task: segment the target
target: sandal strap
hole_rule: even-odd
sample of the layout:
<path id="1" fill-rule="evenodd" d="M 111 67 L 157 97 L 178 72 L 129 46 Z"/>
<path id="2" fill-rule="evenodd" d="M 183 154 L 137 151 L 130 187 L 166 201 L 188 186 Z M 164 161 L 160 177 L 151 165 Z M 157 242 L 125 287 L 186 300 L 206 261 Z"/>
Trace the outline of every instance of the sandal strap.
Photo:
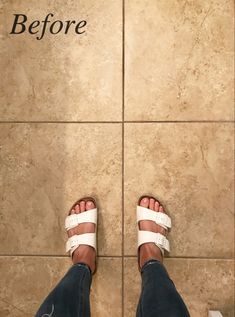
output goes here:
<path id="1" fill-rule="evenodd" d="M 166 214 L 162 212 L 157 212 L 147 208 L 141 206 L 137 206 L 137 222 L 138 222 L 142 220 L 149 220 L 153 221 L 165 229 L 171 228 L 171 218 Z"/>
<path id="2" fill-rule="evenodd" d="M 159 233 L 157 233 L 149 231 L 139 230 L 138 233 L 138 249 L 142 244 L 147 243 L 155 243 L 160 249 L 163 254 L 164 254 L 164 250 L 170 252 L 170 247 L 169 242 L 165 236 Z"/>
<path id="3" fill-rule="evenodd" d="M 82 223 L 92 223 L 97 224 L 97 208 L 95 208 L 78 214 L 73 214 L 66 217 L 65 222 L 65 228 L 67 231 L 73 228 Z"/>
<path id="4" fill-rule="evenodd" d="M 79 247 L 79 245 L 87 245 L 93 247 L 96 251 L 96 233 L 83 233 L 85 234 L 75 235 L 74 235 L 67 240 L 66 245 L 66 252 L 70 252 L 71 257 L 72 255 L 72 254 L 75 250 L 75 249 Z"/>

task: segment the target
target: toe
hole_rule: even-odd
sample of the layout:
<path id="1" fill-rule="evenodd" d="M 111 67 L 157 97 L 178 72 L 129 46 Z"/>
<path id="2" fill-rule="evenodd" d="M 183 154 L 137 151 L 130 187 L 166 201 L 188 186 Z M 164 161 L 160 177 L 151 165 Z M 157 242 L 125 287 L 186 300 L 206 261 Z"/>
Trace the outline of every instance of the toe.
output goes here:
<path id="1" fill-rule="evenodd" d="M 80 204 L 80 211 L 83 212 L 85 211 L 85 201 L 81 201 Z"/>
<path id="2" fill-rule="evenodd" d="M 70 237 L 74 235 L 75 234 L 76 234 L 75 230 L 73 227 L 71 230 L 70 228 L 67 232 L 69 238 Z M 69 214 L 71 215 L 76 214 L 75 207 L 75 205 L 71 210 Z"/>
<path id="3" fill-rule="evenodd" d="M 157 213 L 159 210 L 159 202 L 157 201 L 155 201 L 154 209 Z"/>
<path id="4" fill-rule="evenodd" d="M 89 210 L 95 208 L 95 203 L 94 205 L 93 201 L 87 201 L 86 204 L 86 208 L 84 209 Z"/>
<path id="5" fill-rule="evenodd" d="M 158 229 L 161 234 L 166 235 L 167 234 L 167 230 L 162 227 L 158 225 Z M 159 207 L 159 212 L 165 213 L 164 207 L 161 205 Z"/>
<path id="6" fill-rule="evenodd" d="M 147 208 L 148 208 L 149 204 L 149 198 L 145 197 L 143 197 L 140 202 L 140 206 Z"/>
<path id="7" fill-rule="evenodd" d="M 155 203 L 155 199 L 151 198 L 150 197 L 149 208 L 149 209 L 154 210 Z"/>
<path id="8" fill-rule="evenodd" d="M 75 212 L 76 214 L 80 213 L 80 208 L 79 204 L 76 204 L 75 208 Z"/>

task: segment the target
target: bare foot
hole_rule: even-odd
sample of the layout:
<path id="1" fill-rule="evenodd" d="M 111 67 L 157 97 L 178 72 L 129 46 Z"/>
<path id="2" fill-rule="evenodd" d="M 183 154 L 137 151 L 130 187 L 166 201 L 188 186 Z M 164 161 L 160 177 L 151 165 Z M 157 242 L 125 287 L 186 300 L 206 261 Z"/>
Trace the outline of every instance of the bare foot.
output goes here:
<path id="1" fill-rule="evenodd" d="M 154 259 L 158 260 L 162 262 L 163 260 L 162 254 L 161 251 L 155 243 L 144 243 L 146 244 L 141 245 L 139 249 L 139 261 L 140 269 L 149 259 Z M 162 227 L 154 222 L 149 220 L 143 220 L 139 222 L 139 229 L 142 230 L 156 232 L 160 233 L 166 236 L 167 230 Z M 140 202 L 140 206 L 151 209 L 152 210 L 157 212 L 161 212 L 165 213 L 163 206 L 159 204 L 159 202 L 153 198 L 143 197 Z"/>
<path id="2" fill-rule="evenodd" d="M 81 245 L 74 251 L 73 255 L 72 260 L 74 264 L 79 263 L 84 263 L 88 265 L 91 270 L 92 274 L 95 270 L 95 265 L 96 253 L 95 249 L 90 246 L 85 245 Z M 87 233 L 91 233 L 95 232 L 95 224 L 91 223 L 83 223 L 81 224 L 80 224 L 74 228 L 68 230 L 68 237 L 70 237 L 77 234 L 77 235 Z M 92 202 L 94 201 L 81 201 L 77 204 L 71 209 L 70 214 L 78 214 L 94 208 L 96 208 L 94 203 Z"/>

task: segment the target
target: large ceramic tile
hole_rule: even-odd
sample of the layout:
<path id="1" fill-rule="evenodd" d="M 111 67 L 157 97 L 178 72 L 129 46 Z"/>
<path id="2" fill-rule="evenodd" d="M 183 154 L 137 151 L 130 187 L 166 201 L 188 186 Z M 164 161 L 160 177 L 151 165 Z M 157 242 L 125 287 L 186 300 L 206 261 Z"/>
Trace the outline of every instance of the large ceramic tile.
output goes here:
<path id="1" fill-rule="evenodd" d="M 164 0 L 152 1 L 126 0 L 125 33 L 125 83 L 125 119 L 130 120 L 229 120 L 233 117 L 233 0 L 186 1 Z"/>
<path id="2" fill-rule="evenodd" d="M 81 0 L 83 1 L 68 0 L 65 4 L 64 0 L 54 1 L 46 0 L 38 1 L 3 0 L 0 5 L 0 17 L 2 22 L 0 28 L 1 35 L 0 40 L 1 45 L 0 54 L 1 77 L 0 88 L 0 120 L 30 120 L 39 121 L 43 120 L 78 121 L 121 120 L 122 51 L 122 9 L 120 0 L 103 1 Z M 66 35 L 61 33 L 54 35 L 47 33 L 52 24 L 48 22 L 45 35 L 41 40 L 37 40 L 35 36 L 40 36 L 42 32 L 42 27 L 33 31 L 40 31 L 35 35 L 26 34 L 10 35 L 12 28 L 15 13 L 24 13 L 27 17 L 27 28 L 33 20 L 44 20 L 47 13 L 53 13 L 55 17 L 50 17 L 50 21 L 60 20 L 64 22 L 69 19 L 77 21 L 86 20 L 87 24 L 81 31 L 86 31 L 81 35 L 74 34 L 74 23 Z"/>
<path id="3" fill-rule="evenodd" d="M 117 317 L 122 317 L 122 298 L 121 300 L 122 292 L 122 258 L 103 258 L 99 259 L 97 272 L 94 276 L 94 283 L 92 284 L 91 295 L 91 316 L 104 317 L 102 316 L 108 317 L 112 316 Z"/>
<path id="4" fill-rule="evenodd" d="M 0 281 L 1 286 L 0 293 L 0 317 L 8 316 L 13 317 L 30 317 L 34 315 L 43 300 L 59 281 L 70 267 L 70 260 L 65 258 L 21 257 L 0 257 L 0 272 L 1 270 Z M 121 259 L 107 258 L 101 258 L 99 261 L 99 268 L 94 276 L 91 291 L 91 306 L 92 316 L 108 316 L 121 317 Z"/>
<path id="5" fill-rule="evenodd" d="M 121 125 L 117 124 L 52 124 L 1 124 L 0 144 L 1 148 L 1 176 L 0 189 L 1 193 L 0 254 L 64 254 L 64 244 L 66 240 L 66 235 L 64 229 L 64 219 L 73 203 L 79 198 L 89 195 L 96 197 L 99 206 L 98 245 L 100 255 L 121 255 Z"/>
<path id="6" fill-rule="evenodd" d="M 234 237 L 233 214 L 234 202 L 233 179 L 233 125 L 229 123 L 195 123 L 191 124 L 183 123 L 162 123 L 158 124 L 148 123 L 144 124 L 125 124 L 125 255 L 136 255 L 136 218 L 135 211 L 138 198 L 143 194 L 151 194 L 155 196 L 161 201 L 172 218 L 173 226 L 169 236 L 171 243 L 171 256 L 208 257 L 232 257 L 234 248 Z"/>
<path id="7" fill-rule="evenodd" d="M 208 310 L 220 310 L 223 314 L 224 317 L 234 317 L 234 262 L 231 260 L 181 259 L 166 259 L 165 264 L 169 274 L 175 284 L 177 289 L 183 298 L 189 310 L 192 317 L 208 317 Z M 137 268 L 136 259 L 125 259 L 124 299 L 125 297 L 124 308 L 124 317 L 131 317 L 135 315 L 136 307 L 140 291 L 140 275 Z"/>

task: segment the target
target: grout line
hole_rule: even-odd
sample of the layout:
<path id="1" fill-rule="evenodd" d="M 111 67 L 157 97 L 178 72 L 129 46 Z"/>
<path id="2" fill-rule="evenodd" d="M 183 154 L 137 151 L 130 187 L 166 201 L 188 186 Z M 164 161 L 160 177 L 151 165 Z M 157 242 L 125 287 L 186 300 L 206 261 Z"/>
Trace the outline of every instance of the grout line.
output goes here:
<path id="1" fill-rule="evenodd" d="M 121 281 L 122 286 L 121 297 L 122 313 L 122 317 L 124 317 L 124 265 L 124 137 L 125 117 L 125 0 L 122 0 L 122 283 Z"/>
<path id="2" fill-rule="evenodd" d="M 0 257 L 38 257 L 55 258 L 66 258 L 70 259 L 71 257 L 68 255 L 57 255 L 39 254 L 0 254 Z M 101 258 L 117 258 L 119 259 L 123 257 L 120 255 L 99 255 L 96 257 Z"/>
<path id="3" fill-rule="evenodd" d="M 0 121 L 0 124 L 75 124 L 79 123 L 80 124 L 121 124 L 119 123 L 126 124 L 124 123 L 133 124 L 137 123 L 136 124 L 142 123 L 146 124 L 157 123 L 170 123 L 168 124 L 175 123 L 226 123 L 235 123 L 235 121 L 233 120 L 180 120 L 176 121 L 172 120 L 166 121 L 162 120 L 162 121 L 155 120 L 149 121 L 141 120 L 143 121 L 134 120 L 132 121 L 128 120 L 124 120 L 124 100 L 123 100 L 122 101 L 123 105 L 122 110 L 122 121 Z M 124 68 L 123 70 L 123 77 L 124 75 Z M 124 93 L 124 88 L 122 93 L 123 95 Z M 124 94 L 123 96 L 122 100 L 124 98 Z M 122 80 L 124 81 L 124 77 Z"/>
<path id="4" fill-rule="evenodd" d="M 170 256 L 166 257 L 165 255 L 164 259 L 166 260 L 171 259 L 177 259 L 194 260 L 194 259 L 197 260 L 234 260 L 234 258 L 232 257 L 213 257 L 191 256 Z M 126 255 L 123 257 L 128 258 L 137 259 L 137 255 Z"/>
<path id="5" fill-rule="evenodd" d="M 124 121 L 0 121 L 0 124 L 5 124 L 3 123 L 10 124 L 79 124 L 106 124 L 104 123 L 111 124 L 119 124 L 123 122 Z"/>
<path id="6" fill-rule="evenodd" d="M 197 257 L 189 256 L 191 257 L 179 256 L 173 256 L 171 257 L 165 257 L 165 260 L 212 260 L 219 260 L 230 261 L 234 261 L 234 258 L 220 257 Z M 66 258 L 70 259 L 70 256 L 64 255 L 56 255 L 36 254 L 38 255 L 32 254 L 0 254 L 0 258 L 9 257 L 23 257 L 28 258 L 32 257 L 55 258 Z M 98 256 L 98 258 L 103 259 L 108 259 L 112 258 L 117 259 L 137 259 L 137 256 L 131 255 L 105 255 L 101 256 Z"/>
<path id="7" fill-rule="evenodd" d="M 126 120 L 125 123 L 234 123 L 235 121 L 233 120 L 173 120 L 163 121 L 165 120 L 160 121 L 156 120 L 148 121 L 141 120 L 143 121 L 134 120 L 132 121 Z"/>

